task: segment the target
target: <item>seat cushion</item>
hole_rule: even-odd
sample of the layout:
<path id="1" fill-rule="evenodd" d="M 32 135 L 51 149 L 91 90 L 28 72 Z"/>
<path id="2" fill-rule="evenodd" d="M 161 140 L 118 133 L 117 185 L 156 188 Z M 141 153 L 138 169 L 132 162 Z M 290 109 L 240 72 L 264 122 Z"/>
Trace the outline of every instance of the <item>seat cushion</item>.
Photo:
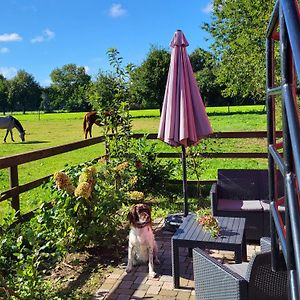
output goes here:
<path id="1" fill-rule="evenodd" d="M 236 273 L 244 278 L 246 278 L 247 269 L 249 264 L 248 262 L 242 262 L 244 263 L 236 264 L 227 264 L 227 263 L 225 264 L 227 268 L 234 272 L 235 273 Z"/>
<path id="2" fill-rule="evenodd" d="M 270 211 L 270 207 L 269 202 L 268 200 L 261 200 L 260 202 L 262 207 L 264 211 Z M 280 204 L 279 208 L 279 212 L 284 212 L 285 210 L 285 206 L 283 205 L 282 207 Z"/>
<path id="3" fill-rule="evenodd" d="M 217 210 L 230 211 L 262 211 L 263 209 L 261 204 L 259 200 L 241 200 L 223 199 L 219 199 L 218 201 Z"/>

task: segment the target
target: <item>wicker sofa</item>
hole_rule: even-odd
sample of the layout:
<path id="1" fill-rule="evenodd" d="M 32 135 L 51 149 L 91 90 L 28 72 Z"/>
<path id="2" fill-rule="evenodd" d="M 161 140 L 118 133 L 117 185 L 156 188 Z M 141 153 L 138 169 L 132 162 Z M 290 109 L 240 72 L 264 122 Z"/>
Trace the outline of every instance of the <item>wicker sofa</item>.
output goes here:
<path id="1" fill-rule="evenodd" d="M 211 186 L 211 202 L 212 212 L 214 216 L 242 217 L 246 218 L 246 238 L 249 240 L 258 240 L 263 236 L 270 236 L 270 222 L 269 211 L 270 213 L 268 186 L 268 170 L 246 169 L 218 169 L 218 175 L 217 182 Z M 278 176 L 278 195 L 279 197 L 283 196 L 283 181 L 281 176 Z M 284 216 L 284 207 L 280 207 L 280 211 Z"/>
<path id="2" fill-rule="evenodd" d="M 271 266 L 271 252 L 259 253 L 254 254 L 249 263 L 235 264 L 223 264 L 211 257 L 204 251 L 196 247 L 193 251 L 193 262 L 196 300 L 246 300 L 288 300 L 288 278 L 286 269 L 281 271 L 273 272 Z M 281 255 L 281 265 L 284 266 L 284 259 Z"/>

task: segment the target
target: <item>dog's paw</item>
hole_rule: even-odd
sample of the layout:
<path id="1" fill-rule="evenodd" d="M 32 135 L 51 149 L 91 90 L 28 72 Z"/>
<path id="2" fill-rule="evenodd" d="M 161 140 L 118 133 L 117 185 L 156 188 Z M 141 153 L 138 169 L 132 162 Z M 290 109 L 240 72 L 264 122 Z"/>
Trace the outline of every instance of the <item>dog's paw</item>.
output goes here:
<path id="1" fill-rule="evenodd" d="M 126 268 L 126 272 L 129 273 L 132 271 L 132 268 L 127 266 Z"/>
<path id="2" fill-rule="evenodd" d="M 154 271 L 153 272 L 149 272 L 149 277 L 151 278 L 155 278 L 157 275 Z"/>

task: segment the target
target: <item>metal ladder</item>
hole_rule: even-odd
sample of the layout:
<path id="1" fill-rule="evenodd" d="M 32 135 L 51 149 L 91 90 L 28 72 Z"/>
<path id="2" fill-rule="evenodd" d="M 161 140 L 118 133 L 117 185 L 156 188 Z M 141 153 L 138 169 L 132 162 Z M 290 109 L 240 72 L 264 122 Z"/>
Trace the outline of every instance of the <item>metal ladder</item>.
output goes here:
<path id="1" fill-rule="evenodd" d="M 268 141 L 269 185 L 271 235 L 272 267 L 275 271 L 279 269 L 278 260 L 280 254 L 284 256 L 288 273 L 289 299 L 300 300 L 300 210 L 299 206 L 300 192 L 300 137 L 299 110 L 297 102 L 298 89 L 297 82 L 300 77 L 300 18 L 298 2 L 294 0 L 277 0 L 268 26 L 266 38 L 266 64 L 267 78 L 266 87 L 267 97 L 266 101 L 267 111 Z M 277 182 L 277 169 L 284 178 L 285 188 L 284 204 L 285 208 L 285 217 L 283 221 L 277 209 L 278 203 L 283 199 L 278 199 L 276 190 Z M 282 143 L 277 140 L 275 134 L 277 121 L 281 119 L 283 135 Z M 276 100 L 281 97 L 282 115 L 279 119 L 276 109 Z M 280 57 L 280 73 L 274 62 L 278 52 Z"/>

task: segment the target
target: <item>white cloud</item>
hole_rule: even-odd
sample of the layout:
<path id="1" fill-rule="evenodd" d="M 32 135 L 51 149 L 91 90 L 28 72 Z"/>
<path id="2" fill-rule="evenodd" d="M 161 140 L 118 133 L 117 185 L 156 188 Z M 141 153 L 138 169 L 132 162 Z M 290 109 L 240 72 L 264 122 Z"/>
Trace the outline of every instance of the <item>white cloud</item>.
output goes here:
<path id="1" fill-rule="evenodd" d="M 87 75 L 90 71 L 90 67 L 88 66 L 84 66 L 84 68 Z"/>
<path id="2" fill-rule="evenodd" d="M 120 17 L 126 14 L 127 12 L 122 6 L 121 4 L 113 4 L 110 9 L 109 15 L 113 17 Z"/>
<path id="3" fill-rule="evenodd" d="M 43 87 L 47 87 L 51 85 L 52 82 L 50 78 L 46 79 L 41 82 L 41 84 Z"/>
<path id="4" fill-rule="evenodd" d="M 11 42 L 18 41 L 22 40 L 22 38 L 19 34 L 15 33 L 11 33 L 11 34 L 6 33 L 1 35 L 0 36 L 0 42 Z"/>
<path id="5" fill-rule="evenodd" d="M 16 75 L 17 73 L 17 69 L 14 67 L 0 67 L 0 74 L 2 74 L 5 78 L 10 79 Z"/>
<path id="6" fill-rule="evenodd" d="M 52 40 L 55 36 L 55 33 L 49 29 L 45 29 L 43 32 L 43 34 L 35 37 L 31 39 L 31 42 L 34 43 L 40 43 Z"/>
<path id="7" fill-rule="evenodd" d="M 39 43 L 44 42 L 45 38 L 42 36 L 38 36 L 32 39 L 31 40 L 32 43 Z"/>
<path id="8" fill-rule="evenodd" d="M 207 14 L 211 13 L 213 10 L 213 4 L 211 3 L 207 4 L 202 10 L 202 12 L 206 13 Z"/>
<path id="9" fill-rule="evenodd" d="M 45 29 L 43 33 L 44 33 L 44 34 L 48 40 L 51 39 L 53 39 L 55 37 L 55 33 L 52 31 L 48 29 Z"/>
<path id="10" fill-rule="evenodd" d="M 4 54 L 9 52 L 9 49 L 5 47 L 0 47 L 0 54 Z"/>

